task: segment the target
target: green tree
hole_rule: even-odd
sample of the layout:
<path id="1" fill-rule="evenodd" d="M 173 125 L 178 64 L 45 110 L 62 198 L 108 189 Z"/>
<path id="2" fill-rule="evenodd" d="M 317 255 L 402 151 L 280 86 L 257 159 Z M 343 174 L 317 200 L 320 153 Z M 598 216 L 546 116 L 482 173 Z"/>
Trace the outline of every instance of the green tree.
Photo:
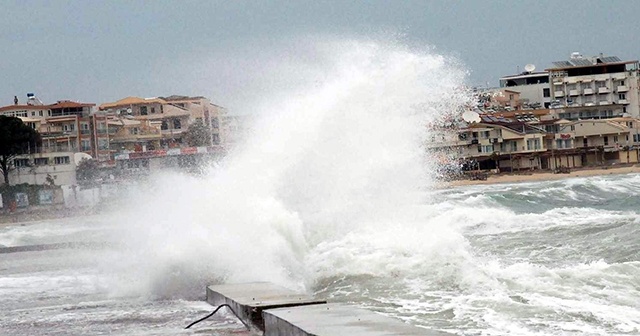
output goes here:
<path id="1" fill-rule="evenodd" d="M 85 158 L 80 161 L 77 166 L 76 171 L 76 178 L 79 184 L 83 186 L 92 186 L 100 176 L 99 163 L 94 159 L 87 159 Z"/>
<path id="2" fill-rule="evenodd" d="M 209 126 L 203 123 L 202 119 L 197 119 L 194 123 L 190 125 L 186 133 L 184 138 L 189 146 L 209 146 L 211 143 L 211 130 Z"/>
<path id="3" fill-rule="evenodd" d="M 41 137 L 37 131 L 23 123 L 21 119 L 14 117 L 0 116 L 0 170 L 2 170 L 5 184 L 9 185 L 9 171 L 15 168 L 12 161 L 17 155 L 34 153 L 41 144 Z"/>

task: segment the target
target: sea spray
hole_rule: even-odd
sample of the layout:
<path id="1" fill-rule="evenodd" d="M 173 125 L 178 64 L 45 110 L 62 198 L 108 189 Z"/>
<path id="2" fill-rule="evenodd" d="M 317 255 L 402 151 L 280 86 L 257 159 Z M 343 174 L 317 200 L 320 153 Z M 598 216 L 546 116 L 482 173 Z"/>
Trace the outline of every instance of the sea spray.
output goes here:
<path id="1" fill-rule="evenodd" d="M 390 271 L 397 275 L 409 274 L 421 263 L 431 260 L 446 264 L 448 257 L 465 259 L 464 240 L 459 232 L 439 223 L 430 222 L 431 208 L 425 205 L 434 163 L 427 155 L 423 145 L 428 133 L 427 125 L 440 122 L 455 113 L 470 100 L 462 88 L 466 72 L 444 56 L 413 51 L 397 42 L 317 41 L 315 45 L 323 71 L 322 80 L 311 82 L 259 112 L 250 135 L 204 177 L 158 173 L 131 201 L 131 208 L 117 216 L 127 257 L 116 263 L 109 263 L 125 285 L 113 287 L 128 293 L 142 292 L 165 297 L 195 292 L 201 294 L 204 284 L 214 282 L 271 281 L 291 288 L 308 288 L 323 278 L 341 274 L 384 274 Z"/>

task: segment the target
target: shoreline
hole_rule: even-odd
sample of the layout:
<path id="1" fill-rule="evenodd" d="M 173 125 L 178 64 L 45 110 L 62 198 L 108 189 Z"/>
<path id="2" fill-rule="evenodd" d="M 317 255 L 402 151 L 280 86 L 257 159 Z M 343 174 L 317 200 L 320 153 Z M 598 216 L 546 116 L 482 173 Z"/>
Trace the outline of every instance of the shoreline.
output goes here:
<path id="1" fill-rule="evenodd" d="M 602 167 L 582 168 L 573 170 L 567 174 L 555 174 L 549 171 L 537 171 L 518 174 L 504 173 L 503 174 L 489 175 L 486 180 L 457 180 L 437 183 L 438 188 L 452 188 L 464 186 L 479 185 L 487 185 L 511 183 L 516 183 L 535 182 L 561 180 L 573 178 L 596 176 L 614 175 L 640 173 L 640 165 L 626 165 L 615 167 L 608 166 Z"/>

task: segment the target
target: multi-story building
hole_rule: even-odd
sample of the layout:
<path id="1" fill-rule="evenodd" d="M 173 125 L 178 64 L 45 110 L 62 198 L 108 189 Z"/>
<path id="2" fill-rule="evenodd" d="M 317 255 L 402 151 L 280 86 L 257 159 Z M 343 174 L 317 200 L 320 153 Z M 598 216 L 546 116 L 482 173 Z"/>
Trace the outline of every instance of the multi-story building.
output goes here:
<path id="1" fill-rule="evenodd" d="M 94 122 L 91 115 L 96 104 L 88 103 L 80 103 L 66 100 L 47 105 L 42 104 L 36 97 L 30 94 L 26 105 L 17 104 L 0 107 L 0 114 L 2 115 L 18 117 L 41 134 L 42 140 L 42 148 L 38 150 L 45 153 L 54 152 L 84 152 L 92 156 L 97 157 L 99 145 L 98 138 L 92 135 L 91 126 Z"/>
<path id="2" fill-rule="evenodd" d="M 551 108 L 555 109 L 555 113 L 559 119 L 575 120 L 580 119 L 599 119 L 620 117 L 625 116 L 640 117 L 640 112 L 638 84 L 638 61 L 623 61 L 615 56 L 607 56 L 583 57 L 578 53 L 573 53 L 568 61 L 554 62 L 555 67 L 548 69 L 551 82 Z"/>
<path id="3" fill-rule="evenodd" d="M 201 97 L 175 96 L 151 98 L 128 97 L 115 102 L 102 104 L 99 108 L 102 114 L 110 118 L 109 125 L 118 128 L 113 132 L 118 133 L 111 142 L 111 150 L 143 151 L 187 146 L 184 142 L 183 136 L 190 125 L 199 120 L 211 130 L 211 145 L 219 145 L 221 141 L 220 118 L 224 113 L 224 109 L 211 103 L 208 99 Z M 120 120 L 129 120 L 124 123 Z"/>
<path id="4" fill-rule="evenodd" d="M 599 165 L 635 163 L 639 162 L 640 140 L 640 119 L 628 117 L 606 119 L 572 120 L 540 118 L 546 116 L 540 113 L 523 115 L 518 112 L 510 112 L 505 114 L 486 114 L 481 116 L 481 121 L 456 130 L 449 130 L 432 131 L 432 135 L 427 147 L 434 151 L 447 154 L 450 160 L 464 162 L 474 162 L 469 167 L 476 169 L 494 169 L 498 168 L 502 171 L 515 171 L 525 169 L 547 169 L 554 170 L 562 167 L 571 168 Z"/>
<path id="5" fill-rule="evenodd" d="M 504 76 L 500 78 L 500 87 L 505 88 L 509 90 L 518 92 L 520 101 L 519 104 L 525 109 L 531 109 L 548 108 L 551 104 L 551 98 L 549 82 L 549 73 L 545 71 L 543 72 L 532 72 L 526 71 L 520 74 Z"/>
<path id="6" fill-rule="evenodd" d="M 20 155 L 15 158 L 13 164 L 14 168 L 9 173 L 9 179 L 12 184 L 22 184 L 22 183 L 43 185 L 48 183 L 47 179 L 51 178 L 56 185 L 76 185 L 76 168 L 80 160 L 87 157 L 85 154 L 70 152 L 44 152 L 27 155 Z"/>

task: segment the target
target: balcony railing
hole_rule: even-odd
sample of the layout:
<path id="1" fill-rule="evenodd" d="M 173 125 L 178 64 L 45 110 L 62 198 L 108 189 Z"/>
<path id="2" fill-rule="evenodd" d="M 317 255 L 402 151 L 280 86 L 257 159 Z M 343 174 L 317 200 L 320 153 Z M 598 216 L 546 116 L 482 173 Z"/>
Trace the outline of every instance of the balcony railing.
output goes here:
<path id="1" fill-rule="evenodd" d="M 554 94 L 555 97 L 562 97 L 564 96 L 564 92 L 562 91 L 555 91 Z"/>
<path id="2" fill-rule="evenodd" d="M 601 105 L 609 105 L 612 104 L 608 101 L 599 101 L 598 104 Z"/>
<path id="3" fill-rule="evenodd" d="M 82 135 L 86 135 L 90 134 L 90 130 L 86 129 L 82 129 L 81 132 Z"/>
<path id="4" fill-rule="evenodd" d="M 569 90 L 569 96 L 578 96 L 579 94 L 577 89 L 571 89 L 573 90 Z"/>
<path id="5" fill-rule="evenodd" d="M 594 93 L 593 89 L 589 88 L 585 88 L 583 91 L 583 94 L 586 95 L 590 95 L 594 94 Z"/>
<path id="6" fill-rule="evenodd" d="M 625 99 L 619 99 L 617 103 L 620 104 L 626 105 L 629 104 L 629 101 Z"/>
<path id="7" fill-rule="evenodd" d="M 623 85 L 622 86 L 618 86 L 617 88 L 617 92 L 626 92 L 628 91 L 628 87 Z"/>
<path id="8" fill-rule="evenodd" d="M 607 87 L 600 87 L 598 88 L 598 92 L 599 94 L 603 94 L 610 93 L 611 92 L 609 88 Z"/>

